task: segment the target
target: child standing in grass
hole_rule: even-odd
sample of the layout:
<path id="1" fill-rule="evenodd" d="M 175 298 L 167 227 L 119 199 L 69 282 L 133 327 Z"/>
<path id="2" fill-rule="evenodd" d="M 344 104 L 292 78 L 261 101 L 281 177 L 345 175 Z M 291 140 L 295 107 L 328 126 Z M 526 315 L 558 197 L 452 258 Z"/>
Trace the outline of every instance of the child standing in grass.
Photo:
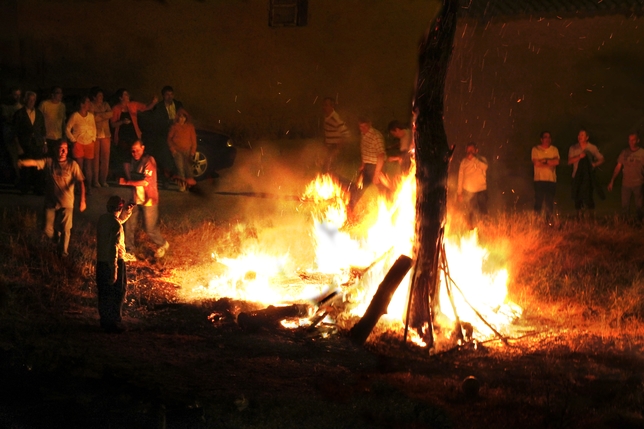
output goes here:
<path id="1" fill-rule="evenodd" d="M 132 212 L 132 206 L 128 206 L 123 213 L 124 201 L 119 196 L 115 195 L 109 198 L 107 202 L 107 212 L 100 216 L 97 225 L 97 254 L 96 279 L 98 290 L 98 308 L 101 327 L 108 333 L 122 333 L 125 329 L 121 323 L 122 306 L 127 287 L 126 268 L 124 259 L 125 251 L 125 246 L 123 225 L 129 218 Z"/>

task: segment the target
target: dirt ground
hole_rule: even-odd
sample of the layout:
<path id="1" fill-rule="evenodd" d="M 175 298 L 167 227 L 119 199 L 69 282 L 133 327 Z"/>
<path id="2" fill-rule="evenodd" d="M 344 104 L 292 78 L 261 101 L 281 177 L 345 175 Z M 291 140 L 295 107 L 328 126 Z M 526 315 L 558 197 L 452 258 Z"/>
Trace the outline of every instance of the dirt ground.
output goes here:
<path id="1" fill-rule="evenodd" d="M 570 309 L 542 311 L 537 305 L 527 309 L 505 344 L 497 339 L 484 343 L 470 344 L 437 354 L 402 343 L 400 334 L 379 332 L 363 346 L 352 342 L 344 329 L 325 325 L 315 330 L 266 327 L 256 331 L 242 330 L 234 315 L 254 309 L 247 303 L 225 299 L 185 303 L 180 292 L 187 286 L 166 281 L 170 262 L 151 264 L 137 262 L 129 265 L 129 278 L 138 284 L 138 295 L 129 294 L 124 317 L 129 330 L 121 335 L 105 334 L 99 328 L 92 288 L 88 288 L 80 305 L 70 308 L 54 321 L 34 317 L 28 327 L 5 326 L 0 337 L 0 428 L 519 428 L 644 428 L 644 363 L 640 330 L 622 326 L 611 333 L 590 317 L 570 313 Z M 288 175 L 268 160 L 281 154 L 268 149 L 259 157 L 256 150 L 241 153 L 234 169 L 213 182 L 200 184 L 200 191 L 185 195 L 172 190 L 161 191 L 163 228 L 208 219 L 229 228 L 261 211 L 265 222 L 282 218 L 295 202 L 285 197 L 298 193 L 298 187 L 311 176 L 306 168 L 301 173 Z M 127 194 L 124 189 L 95 189 L 88 210 L 76 218 L 76 223 L 90 222 L 102 212 L 102 201 L 112 192 Z M 39 197 L 18 197 L 9 189 L 0 190 L 0 201 L 3 206 L 19 205 L 38 209 Z M 314 155 L 299 159 L 312 161 Z"/>

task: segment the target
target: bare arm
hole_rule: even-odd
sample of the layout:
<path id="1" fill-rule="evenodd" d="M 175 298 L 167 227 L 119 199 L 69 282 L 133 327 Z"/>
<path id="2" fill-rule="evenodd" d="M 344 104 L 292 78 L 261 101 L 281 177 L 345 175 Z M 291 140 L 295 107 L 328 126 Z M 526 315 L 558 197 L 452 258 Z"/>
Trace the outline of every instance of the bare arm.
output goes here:
<path id="1" fill-rule="evenodd" d="M 125 186 L 132 186 L 134 187 L 141 186 L 145 187 L 149 185 L 148 184 L 147 180 L 140 180 L 136 181 L 130 180 L 124 178 L 120 178 L 119 180 L 119 184 Z"/>
<path id="2" fill-rule="evenodd" d="M 66 135 L 68 139 L 72 143 L 76 141 L 76 140 L 73 134 L 74 120 L 74 116 L 72 116 L 68 121 L 66 125 L 65 132 Z"/>
<path id="3" fill-rule="evenodd" d="M 593 163 L 592 162 L 592 167 L 597 167 L 601 165 L 605 162 L 605 160 L 602 156 L 601 158 L 597 158 L 599 159 Z"/>
<path id="4" fill-rule="evenodd" d="M 85 211 L 86 207 L 86 195 L 85 182 L 83 181 L 79 181 L 80 189 L 81 189 L 80 196 L 80 198 L 81 196 L 79 209 L 81 212 Z"/>
<path id="5" fill-rule="evenodd" d="M 614 181 L 620 172 L 622 168 L 622 164 L 618 162 L 615 167 L 613 174 L 607 188 L 611 192 L 613 187 Z"/>
<path id="6" fill-rule="evenodd" d="M 158 102 L 158 98 L 155 96 L 154 96 L 151 102 L 143 109 L 141 109 L 145 111 L 153 109 L 154 107 Z"/>
<path id="7" fill-rule="evenodd" d="M 581 152 L 579 155 L 571 157 L 569 155 L 568 161 L 568 165 L 571 165 L 577 162 L 586 157 L 586 153 L 585 152 Z"/>
<path id="8" fill-rule="evenodd" d="M 20 159 L 17 161 L 18 167 L 38 167 L 38 163 L 36 160 L 32 159 Z"/>
<path id="9" fill-rule="evenodd" d="M 112 118 L 112 111 L 108 104 L 106 109 L 104 112 L 100 113 L 94 113 L 96 118 L 100 120 L 108 120 Z"/>
<path id="10" fill-rule="evenodd" d="M 538 159 L 534 158 L 535 159 L 532 159 L 533 163 L 536 168 L 546 168 L 556 166 L 558 166 L 560 162 L 560 158 L 544 159 Z"/>
<path id="11" fill-rule="evenodd" d="M 120 114 L 122 110 L 122 108 L 114 107 L 116 108 L 112 111 L 112 115 L 110 119 L 110 122 L 113 127 L 117 128 L 124 124 L 129 123 L 124 120 L 120 120 Z"/>
<path id="12" fill-rule="evenodd" d="M 377 160 L 373 181 L 374 184 L 379 184 L 380 182 L 380 175 L 382 171 L 386 157 L 384 152 L 378 155 Z"/>

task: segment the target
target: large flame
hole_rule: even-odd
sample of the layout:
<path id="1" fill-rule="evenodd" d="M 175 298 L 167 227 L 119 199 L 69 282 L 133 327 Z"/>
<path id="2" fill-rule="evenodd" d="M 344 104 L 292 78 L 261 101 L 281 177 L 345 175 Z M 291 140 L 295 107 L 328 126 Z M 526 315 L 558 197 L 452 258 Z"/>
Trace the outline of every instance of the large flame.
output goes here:
<path id="1" fill-rule="evenodd" d="M 333 290 L 341 289 L 349 314 L 359 317 L 363 315 L 385 274 L 400 255 L 412 256 L 415 222 L 416 181 L 413 167 L 409 174 L 401 178 L 392 196 L 380 197 L 369 205 L 370 213 L 361 224 L 355 225 L 347 223 L 347 195 L 340 184 L 327 174 L 319 176 L 307 186 L 301 200 L 311 207 L 311 228 L 312 244 L 315 249 L 315 261 L 305 270 L 310 274 L 319 274 L 323 280 L 316 284 L 302 284 L 292 280 L 297 277 L 288 254 L 271 255 L 264 246 L 257 246 L 234 258 L 212 257 L 224 267 L 222 274 L 212 279 L 208 285 L 194 288 L 195 296 L 223 297 L 274 305 L 307 300 Z M 475 337 L 489 336 L 492 331 L 487 324 L 499 329 L 520 315 L 521 308 L 507 301 L 508 272 L 505 268 L 490 270 L 485 268 L 488 252 L 478 244 L 476 230 L 461 238 L 446 236 L 445 241 L 447 264 L 443 264 L 443 275 L 440 289 L 441 323 L 451 325 L 458 315 L 461 322 L 467 322 L 473 326 Z M 385 322 L 400 327 L 404 322 L 410 279 L 409 273 L 396 292 L 388 308 Z"/>

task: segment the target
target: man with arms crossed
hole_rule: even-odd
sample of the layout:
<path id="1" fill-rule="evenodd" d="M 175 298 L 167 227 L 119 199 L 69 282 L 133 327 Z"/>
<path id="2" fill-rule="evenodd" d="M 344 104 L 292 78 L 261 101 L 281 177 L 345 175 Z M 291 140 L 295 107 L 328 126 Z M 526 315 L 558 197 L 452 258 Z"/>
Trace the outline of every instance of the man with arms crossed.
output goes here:
<path id="1" fill-rule="evenodd" d="M 533 147 L 531 155 L 534 168 L 535 212 L 539 214 L 545 204 L 546 221 L 549 222 L 554 211 L 554 202 L 556 187 L 556 168 L 559 164 L 560 160 L 558 149 L 552 145 L 551 132 L 545 131 L 540 134 L 540 144 Z"/>

